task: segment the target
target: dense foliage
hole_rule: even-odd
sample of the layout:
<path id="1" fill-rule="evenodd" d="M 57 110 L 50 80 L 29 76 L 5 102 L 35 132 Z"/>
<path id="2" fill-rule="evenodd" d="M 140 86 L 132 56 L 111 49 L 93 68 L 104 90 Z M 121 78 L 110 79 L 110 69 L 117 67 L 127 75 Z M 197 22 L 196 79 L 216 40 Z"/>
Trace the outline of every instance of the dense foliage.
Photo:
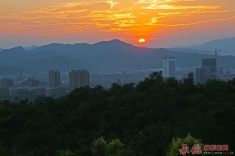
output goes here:
<path id="1" fill-rule="evenodd" d="M 188 153 L 186 154 L 189 155 L 196 155 L 194 154 L 206 155 L 203 152 L 204 149 L 202 149 L 204 146 L 201 142 L 200 140 L 193 138 L 190 134 L 185 138 L 184 139 L 178 138 L 173 138 L 172 144 L 168 153 L 167 152 L 167 156 L 182 156 L 184 152 Z M 182 148 L 183 147 L 187 148 L 188 146 L 188 151 L 186 151 L 185 152 Z M 179 149 L 182 149 L 181 153 L 180 154 Z M 192 148 L 193 147 L 195 148 Z M 196 148 L 197 147 L 199 148 Z"/>
<path id="2" fill-rule="evenodd" d="M 0 105 L 0 155 L 7 156 L 49 156 L 58 155 L 62 156 L 93 155 L 145 156 L 167 155 L 167 153 L 172 153 L 170 149 L 173 138 L 185 138 L 190 133 L 195 139 L 200 139 L 203 144 L 229 144 L 229 151 L 235 151 L 235 79 L 228 82 L 224 82 L 216 80 L 211 80 L 204 84 L 194 84 L 192 74 L 189 74 L 188 78 L 178 81 L 172 78 L 171 79 L 163 80 L 161 73 L 152 73 L 149 77 L 137 84 L 112 85 L 111 89 L 107 90 L 99 86 L 92 88 L 86 87 L 76 89 L 67 96 L 57 99 L 41 97 L 32 103 L 25 100 L 17 104 L 12 103 L 8 101 L 2 101 Z"/>

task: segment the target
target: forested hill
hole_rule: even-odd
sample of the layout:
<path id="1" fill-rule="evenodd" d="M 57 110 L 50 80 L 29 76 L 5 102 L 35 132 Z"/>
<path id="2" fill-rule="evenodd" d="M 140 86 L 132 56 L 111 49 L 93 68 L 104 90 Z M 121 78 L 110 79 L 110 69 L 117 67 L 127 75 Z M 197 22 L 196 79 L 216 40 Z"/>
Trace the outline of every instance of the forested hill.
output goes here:
<path id="1" fill-rule="evenodd" d="M 80 43 L 74 44 L 60 44 L 54 43 L 36 48 L 34 47 L 29 47 L 36 49 L 28 50 L 20 46 L 0 51 L 0 73 L 5 75 L 22 72 L 27 73 L 31 73 L 36 71 L 41 72 L 48 72 L 49 70 L 56 69 L 60 70 L 61 72 L 65 72 L 66 68 L 77 69 L 97 70 L 102 71 L 108 70 L 115 71 L 124 71 L 132 69 L 143 69 L 162 68 L 162 61 L 163 57 L 175 57 L 175 64 L 181 68 L 192 68 L 201 66 L 202 59 L 209 58 L 214 58 L 214 51 L 213 55 L 204 52 L 201 54 L 194 50 L 180 49 L 173 51 L 161 48 L 153 48 L 139 47 L 117 40 L 112 40 L 108 41 L 104 41 L 93 44 Z M 218 68 L 234 67 L 235 56 L 218 56 Z M 11 71 L 7 69 L 11 67 Z"/>
<path id="2" fill-rule="evenodd" d="M 59 99 L 45 98 L 38 98 L 35 103 L 30 103 L 26 100 L 18 104 L 11 103 L 7 101 L 0 102 L 0 156 L 52 156 L 56 155 L 63 156 L 90 156 L 94 155 L 107 156 L 164 156 L 169 154 L 173 138 L 185 138 L 189 133 L 196 139 L 200 139 L 202 144 L 229 145 L 229 151 L 235 152 L 235 117 L 235 79 L 229 82 L 225 82 L 213 80 L 209 81 L 205 84 L 194 84 L 191 73 L 187 79 L 180 81 L 173 79 L 163 80 L 160 73 L 152 73 L 150 77 L 141 82 L 136 85 L 132 84 L 119 85 L 113 84 L 110 90 L 106 90 L 99 86 L 92 88 L 87 87 L 76 89 L 68 95 Z M 181 146 L 179 144 L 174 155 L 179 155 L 178 150 Z"/>

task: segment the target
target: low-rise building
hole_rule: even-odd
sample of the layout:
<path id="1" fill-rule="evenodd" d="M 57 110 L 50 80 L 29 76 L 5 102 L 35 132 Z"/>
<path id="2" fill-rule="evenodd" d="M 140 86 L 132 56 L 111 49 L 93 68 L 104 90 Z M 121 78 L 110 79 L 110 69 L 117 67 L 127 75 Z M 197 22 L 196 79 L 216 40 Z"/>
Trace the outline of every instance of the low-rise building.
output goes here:
<path id="1" fill-rule="evenodd" d="M 2 81 L 2 86 L 13 86 L 13 80 L 12 80 L 8 78 L 4 78 Z"/>
<path id="2" fill-rule="evenodd" d="M 27 85 L 31 87 L 36 86 L 38 86 L 38 80 L 37 80 L 33 78 L 32 80 L 30 77 L 27 81 Z"/>
<path id="3" fill-rule="evenodd" d="M 22 100 L 29 99 L 27 100 L 34 102 L 37 97 L 41 96 L 45 96 L 45 87 L 38 86 L 36 87 L 27 87 L 23 86 L 25 87 L 15 87 L 9 88 L 9 97 L 11 101 L 16 102 L 20 102 L 20 100 Z"/>
<path id="4" fill-rule="evenodd" d="M 46 88 L 46 97 L 49 97 L 58 98 L 66 95 L 66 87 L 64 86 L 58 86 L 56 87 L 50 87 Z"/>
<path id="5" fill-rule="evenodd" d="M 9 87 L 0 87 L 0 99 L 8 99 L 9 97 Z"/>

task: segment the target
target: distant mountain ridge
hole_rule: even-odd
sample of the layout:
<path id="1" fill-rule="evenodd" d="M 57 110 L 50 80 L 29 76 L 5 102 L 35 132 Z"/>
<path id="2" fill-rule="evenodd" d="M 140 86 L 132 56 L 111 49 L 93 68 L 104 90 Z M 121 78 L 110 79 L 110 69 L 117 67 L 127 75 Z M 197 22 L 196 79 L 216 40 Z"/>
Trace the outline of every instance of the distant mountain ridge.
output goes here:
<path id="1" fill-rule="evenodd" d="M 215 53 L 210 51 L 200 50 L 195 49 L 183 48 L 166 48 L 171 51 L 185 52 L 192 53 L 196 53 L 208 55 L 215 55 Z"/>
<path id="2" fill-rule="evenodd" d="M 27 59 L 27 58 L 29 54 L 30 53 L 21 46 L 17 46 L 19 47 L 14 47 L 10 49 L 5 49 L 0 52 L 1 58 L 0 56 L 0 61 L 3 63 L 7 64 L 11 64 L 12 61 L 21 61 Z"/>
<path id="3" fill-rule="evenodd" d="M 216 47 L 218 49 L 216 50 L 221 50 L 221 54 L 226 55 L 235 55 L 235 37 L 231 38 L 229 38 L 219 39 L 207 42 L 203 44 L 196 46 L 187 47 L 189 48 L 194 49 L 201 50 L 209 52 L 214 52 Z"/>
<path id="4" fill-rule="evenodd" d="M 38 48 L 39 46 L 34 45 L 29 47 L 24 47 L 24 49 L 28 51 L 31 50 Z"/>
<path id="5" fill-rule="evenodd" d="M 162 68 L 162 58 L 165 57 L 172 56 L 176 58 L 176 66 L 180 66 L 182 68 L 188 68 L 192 67 L 201 66 L 201 60 L 204 58 L 210 58 L 215 56 L 196 53 L 197 52 L 174 51 L 161 48 L 157 49 L 152 48 L 138 47 L 132 45 L 115 39 L 110 41 L 104 41 L 93 44 L 82 43 L 72 44 L 67 44 L 53 43 L 46 45 L 30 50 L 26 50 L 22 47 L 16 47 L 0 51 L 0 61 L 2 65 L 14 67 L 16 72 L 19 72 L 19 68 L 23 69 L 27 71 L 47 71 L 52 69 L 56 69 L 64 71 L 69 68 L 76 69 L 101 70 L 112 70 L 117 69 L 121 70 L 132 69 L 160 68 Z M 221 67 L 229 67 L 234 66 L 235 58 L 234 56 L 219 56 L 218 59 L 218 65 Z M 2 70 L 0 70 L 1 75 Z"/>
<path id="6" fill-rule="evenodd" d="M 24 68 L 14 66 L 6 65 L 0 63 L 0 75 L 6 74 L 10 74 L 21 71 L 22 70 L 26 71 L 26 69 L 22 69 Z"/>

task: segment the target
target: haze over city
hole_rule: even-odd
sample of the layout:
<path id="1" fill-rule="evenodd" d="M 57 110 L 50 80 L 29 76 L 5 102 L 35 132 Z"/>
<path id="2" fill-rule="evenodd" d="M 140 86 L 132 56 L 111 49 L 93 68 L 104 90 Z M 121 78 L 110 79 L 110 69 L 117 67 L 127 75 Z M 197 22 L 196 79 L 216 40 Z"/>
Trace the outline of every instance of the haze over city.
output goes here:
<path id="1" fill-rule="evenodd" d="M 22 0 L 2 0 L 0 7 L 0 48 L 10 48 L 16 46 L 26 46 L 37 45 L 39 46 L 51 43 L 78 43 L 83 42 L 90 43 L 94 43 L 105 40 L 118 39 L 131 44 L 139 46 L 154 47 L 177 47 L 197 45 L 209 41 L 216 39 L 235 37 L 235 1 L 231 0 L 140 0 L 131 0 L 127 1 L 121 0 L 109 0 L 103 1 L 91 0 L 87 1 L 73 0 L 39 0 L 30 1 Z M 141 44 L 137 41 L 142 38 L 147 41 Z"/>
<path id="2" fill-rule="evenodd" d="M 235 0 L 31 0 L 0 0 L 0 156 L 158 156 L 203 155 L 234 155 L 235 149 L 235 117 Z"/>

